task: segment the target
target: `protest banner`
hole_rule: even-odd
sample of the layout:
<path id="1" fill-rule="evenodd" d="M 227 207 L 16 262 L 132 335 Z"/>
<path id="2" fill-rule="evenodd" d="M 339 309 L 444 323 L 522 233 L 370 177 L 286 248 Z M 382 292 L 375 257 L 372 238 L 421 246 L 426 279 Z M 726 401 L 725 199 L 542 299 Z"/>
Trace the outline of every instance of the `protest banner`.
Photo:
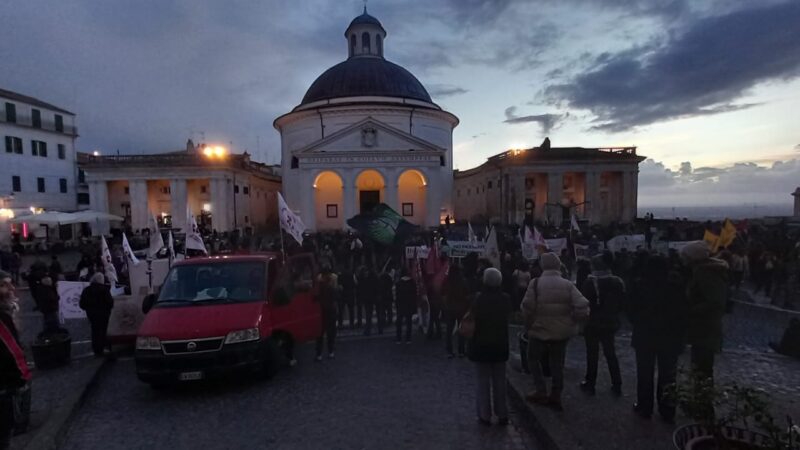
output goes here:
<path id="1" fill-rule="evenodd" d="M 67 319 L 86 319 L 85 311 L 81 310 L 79 304 L 81 294 L 84 288 L 90 284 L 87 282 L 58 281 L 57 286 L 57 290 L 59 298 L 59 311 L 60 319 L 62 323 Z"/>
<path id="2" fill-rule="evenodd" d="M 451 257 L 458 258 L 464 257 L 471 253 L 476 253 L 483 254 L 485 251 L 486 243 L 479 241 L 448 241 L 447 246 L 444 247 L 445 252 Z"/>
<path id="3" fill-rule="evenodd" d="M 640 247 L 646 247 L 646 242 L 644 234 L 638 234 L 636 235 L 619 235 L 607 241 L 607 248 L 613 252 L 618 252 L 625 248 L 628 251 L 636 251 Z"/>
<path id="4" fill-rule="evenodd" d="M 426 246 L 407 246 L 405 249 L 407 259 L 415 259 L 413 258 L 427 259 L 431 250 Z"/>
<path id="5" fill-rule="evenodd" d="M 559 238 L 557 239 L 544 239 L 545 243 L 550 252 L 557 254 L 555 255 L 560 255 L 562 251 L 567 248 L 567 238 Z"/>

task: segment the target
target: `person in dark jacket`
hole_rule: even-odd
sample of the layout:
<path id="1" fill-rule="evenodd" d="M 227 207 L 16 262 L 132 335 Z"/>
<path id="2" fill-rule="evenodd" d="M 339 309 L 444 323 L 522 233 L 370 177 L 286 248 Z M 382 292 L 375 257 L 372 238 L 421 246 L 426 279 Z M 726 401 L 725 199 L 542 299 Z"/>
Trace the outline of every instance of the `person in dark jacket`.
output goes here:
<path id="1" fill-rule="evenodd" d="M 99 357 L 104 356 L 104 349 L 108 347 L 110 352 L 110 346 L 107 340 L 107 331 L 110 315 L 113 308 L 113 299 L 110 292 L 110 288 L 105 283 L 105 276 L 100 272 L 93 274 L 89 285 L 81 293 L 79 304 L 80 308 L 86 311 L 87 317 L 89 321 L 91 329 L 92 348 L 95 355 Z"/>
<path id="2" fill-rule="evenodd" d="M 715 355 L 722 348 L 723 330 L 722 320 L 726 310 L 729 281 L 729 268 L 727 263 L 719 259 L 710 257 L 710 249 L 704 241 L 697 241 L 684 246 L 679 253 L 691 272 L 687 290 L 688 302 L 688 327 L 687 334 L 688 342 L 691 346 L 691 360 L 694 371 L 700 376 L 713 380 L 713 370 Z"/>
<path id="3" fill-rule="evenodd" d="M 621 395 L 622 380 L 615 347 L 615 336 L 620 326 L 619 314 L 625 301 L 625 285 L 621 278 L 612 274 L 603 257 L 599 255 L 592 258 L 591 263 L 593 271 L 584 283 L 580 290 L 584 297 L 589 301 L 590 311 L 589 320 L 584 330 L 587 355 L 587 363 L 585 380 L 579 385 L 583 391 L 591 395 L 595 394 L 595 387 L 599 358 L 599 352 L 601 345 L 608 366 L 612 383 L 612 392 L 617 395 Z"/>
<path id="4" fill-rule="evenodd" d="M 14 394 L 29 381 L 31 376 L 25 361 L 14 319 L 14 315 L 18 307 L 11 274 L 0 270 L 0 449 L 8 449 L 16 421 L 14 403 Z"/>
<path id="5" fill-rule="evenodd" d="M 338 300 L 338 322 L 339 328 L 344 328 L 344 314 L 345 308 L 347 309 L 349 322 L 348 323 L 350 328 L 355 328 L 355 309 L 356 283 L 354 275 L 350 270 L 346 268 L 338 275 L 338 280 L 341 290 Z"/>
<path id="6" fill-rule="evenodd" d="M 396 325 L 396 343 L 400 344 L 403 336 L 402 331 L 403 326 L 405 326 L 405 343 L 411 344 L 412 320 L 413 315 L 417 308 L 417 288 L 415 282 L 410 276 L 407 268 L 404 267 L 401 271 L 400 277 L 395 286 L 395 291 L 397 300 L 397 313 L 398 315 Z"/>
<path id="7" fill-rule="evenodd" d="M 512 310 L 511 298 L 502 291 L 502 273 L 494 268 L 487 268 L 483 275 L 483 289 L 472 304 L 471 312 L 475 321 L 474 333 L 469 343 L 469 359 L 476 363 L 477 375 L 477 390 L 476 405 L 478 420 L 481 424 L 490 425 L 493 409 L 500 425 L 508 425 L 508 410 L 506 402 L 506 378 L 505 373 L 509 352 L 508 318 Z"/>
<path id="8" fill-rule="evenodd" d="M 387 267 L 379 276 L 380 299 L 377 310 L 378 315 L 386 326 L 390 326 L 393 320 L 394 288 L 393 270 Z"/>
<path id="9" fill-rule="evenodd" d="M 671 268 L 667 258 L 659 255 L 654 255 L 649 257 L 642 273 L 635 283 L 628 313 L 633 326 L 632 346 L 635 350 L 637 375 L 637 400 L 634 408 L 636 413 L 643 418 L 651 418 L 654 402 L 654 390 L 658 405 L 658 410 L 662 419 L 671 424 L 674 420 L 676 407 L 675 400 L 667 395 L 667 387 L 676 381 L 678 359 L 685 344 L 686 324 L 686 306 L 685 283 L 679 271 Z M 658 370 L 657 384 L 653 384 L 656 366 Z"/>
<path id="10" fill-rule="evenodd" d="M 358 280 L 357 299 L 364 311 L 365 326 L 364 333 L 365 336 L 370 336 L 372 332 L 372 320 L 377 304 L 380 300 L 379 279 L 377 274 L 374 269 L 369 269 L 362 267 Z M 377 326 L 379 335 L 383 333 L 383 318 L 377 313 Z"/>
<path id="11" fill-rule="evenodd" d="M 58 318 L 59 302 L 59 296 L 54 281 L 48 274 L 40 278 L 34 277 L 39 279 L 30 286 L 31 294 L 35 302 L 37 309 L 42 313 L 43 319 L 43 328 L 42 333 L 47 334 L 57 333 L 60 329 Z"/>
<path id="12" fill-rule="evenodd" d="M 322 333 L 318 338 L 316 344 L 316 361 L 322 361 L 322 354 L 324 341 L 324 337 L 327 336 L 327 346 L 330 360 L 334 358 L 334 350 L 336 334 L 337 298 L 339 292 L 338 279 L 337 275 L 332 272 L 330 266 L 324 265 L 318 277 L 318 291 L 316 295 L 316 299 L 319 304 L 321 309 L 322 323 L 323 328 Z"/>
<path id="13" fill-rule="evenodd" d="M 448 275 L 443 287 L 444 310 L 445 316 L 446 333 L 445 338 L 445 348 L 449 359 L 455 356 L 453 349 L 453 334 L 457 334 L 458 356 L 461 357 L 465 356 L 465 346 L 466 342 L 463 336 L 455 332 L 456 323 L 462 319 L 469 309 L 470 305 L 470 295 L 468 282 L 462 273 L 461 269 L 457 264 L 450 267 Z"/>

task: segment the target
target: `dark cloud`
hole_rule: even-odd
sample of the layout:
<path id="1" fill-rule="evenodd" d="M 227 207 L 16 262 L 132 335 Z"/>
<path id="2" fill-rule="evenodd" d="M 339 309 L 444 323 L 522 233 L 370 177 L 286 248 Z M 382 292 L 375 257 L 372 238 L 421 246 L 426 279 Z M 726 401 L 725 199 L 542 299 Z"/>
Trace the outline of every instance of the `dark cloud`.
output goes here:
<path id="1" fill-rule="evenodd" d="M 445 98 L 463 94 L 469 92 L 468 90 L 458 86 L 446 84 L 432 84 L 427 86 L 427 89 L 429 93 L 434 100 L 438 98 Z"/>
<path id="2" fill-rule="evenodd" d="M 513 124 L 538 123 L 541 127 L 542 132 L 546 134 L 559 125 L 564 120 L 569 117 L 569 113 L 563 114 L 544 114 L 536 115 L 516 116 L 516 106 L 510 106 L 504 111 L 506 119 L 502 123 Z"/>
<path id="3" fill-rule="evenodd" d="M 565 103 L 574 108 L 590 110 L 596 116 L 594 129 L 620 131 L 669 119 L 715 114 L 748 108 L 755 105 L 734 103 L 750 89 L 761 82 L 790 79 L 800 75 L 800 8 L 800 3 L 793 0 L 696 20 L 683 29 L 672 31 L 672 36 L 665 44 L 654 48 L 644 47 L 631 51 L 600 55 L 591 69 L 574 77 L 570 82 L 545 88 L 545 96 L 553 103 Z"/>

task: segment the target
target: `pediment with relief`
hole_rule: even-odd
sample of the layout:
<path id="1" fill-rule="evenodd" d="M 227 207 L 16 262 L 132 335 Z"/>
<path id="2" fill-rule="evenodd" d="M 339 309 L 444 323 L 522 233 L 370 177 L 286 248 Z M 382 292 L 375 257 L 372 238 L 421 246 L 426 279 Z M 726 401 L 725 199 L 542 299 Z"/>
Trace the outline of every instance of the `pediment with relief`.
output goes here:
<path id="1" fill-rule="evenodd" d="M 445 150 L 426 141 L 399 130 L 374 119 L 368 118 L 336 132 L 303 148 L 293 151 L 293 154 L 300 156 L 312 154 L 344 152 L 370 152 L 408 150 L 427 152 L 445 152 Z"/>

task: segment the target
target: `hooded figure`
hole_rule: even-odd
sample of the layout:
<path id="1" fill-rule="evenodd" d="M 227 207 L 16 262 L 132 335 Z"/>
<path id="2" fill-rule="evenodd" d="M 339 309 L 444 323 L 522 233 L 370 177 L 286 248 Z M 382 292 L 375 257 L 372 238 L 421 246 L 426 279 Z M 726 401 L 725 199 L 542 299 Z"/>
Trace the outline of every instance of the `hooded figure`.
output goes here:
<path id="1" fill-rule="evenodd" d="M 687 289 L 687 315 L 687 339 L 691 347 L 691 357 L 693 369 L 701 375 L 708 378 L 713 378 L 713 369 L 715 353 L 721 349 L 723 335 L 722 320 L 726 310 L 726 306 L 729 282 L 729 265 L 724 261 L 710 256 L 710 249 L 705 241 L 697 241 L 687 245 L 681 249 L 680 255 L 690 271 L 690 277 Z"/>

